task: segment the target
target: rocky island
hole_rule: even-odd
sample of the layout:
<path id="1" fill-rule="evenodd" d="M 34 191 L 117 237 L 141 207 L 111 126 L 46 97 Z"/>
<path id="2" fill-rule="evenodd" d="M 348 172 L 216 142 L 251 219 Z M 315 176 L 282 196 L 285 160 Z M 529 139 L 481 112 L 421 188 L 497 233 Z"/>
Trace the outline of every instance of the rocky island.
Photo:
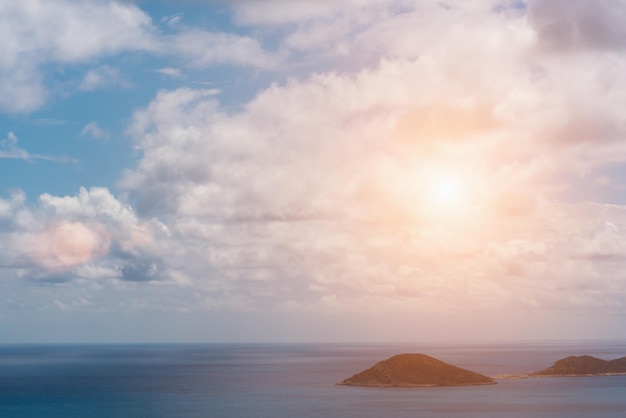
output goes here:
<path id="1" fill-rule="evenodd" d="M 581 356 L 570 356 L 557 361 L 551 367 L 531 373 L 530 376 L 536 377 L 549 376 L 587 376 L 610 375 L 615 375 L 626 374 L 626 357 L 607 361 L 587 355 Z"/>
<path id="2" fill-rule="evenodd" d="M 415 387 L 480 385 L 495 384 L 494 380 L 489 377 L 451 365 L 432 357 L 422 354 L 400 354 L 378 363 L 368 369 L 342 381 L 337 385 L 352 386 L 377 387 Z"/>

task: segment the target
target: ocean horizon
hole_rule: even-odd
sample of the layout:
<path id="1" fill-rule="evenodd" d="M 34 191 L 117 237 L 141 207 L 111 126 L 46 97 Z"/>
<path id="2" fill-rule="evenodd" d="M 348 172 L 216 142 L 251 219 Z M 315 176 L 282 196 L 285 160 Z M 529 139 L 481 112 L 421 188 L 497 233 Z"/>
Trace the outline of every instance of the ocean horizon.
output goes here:
<path id="1" fill-rule="evenodd" d="M 401 353 L 424 353 L 451 364 L 487 375 L 528 373 L 547 367 L 564 356 L 587 354 L 606 359 L 626 356 L 626 341 L 564 341 L 480 343 L 237 343 L 51 344 L 0 344 L 0 416 L 5 417 L 298 417 L 490 417 L 623 417 L 626 410 L 626 376 L 565 377 L 500 380 L 497 385 L 481 386 L 414 388 L 366 388 L 335 386 L 338 382 L 393 355 Z"/>

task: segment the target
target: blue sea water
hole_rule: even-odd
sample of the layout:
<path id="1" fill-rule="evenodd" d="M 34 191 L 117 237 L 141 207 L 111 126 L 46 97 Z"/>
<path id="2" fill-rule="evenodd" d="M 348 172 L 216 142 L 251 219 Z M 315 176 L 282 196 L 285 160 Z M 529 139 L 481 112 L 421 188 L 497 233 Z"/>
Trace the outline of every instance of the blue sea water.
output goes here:
<path id="1" fill-rule="evenodd" d="M 508 418 L 545 417 L 626 418 L 626 376 L 540 378 L 500 381 L 497 385 L 465 387 L 388 389 L 344 387 L 334 384 L 394 354 L 409 352 L 425 353 L 456 365 L 489 375 L 501 373 L 523 373 L 545 368 L 564 356 L 588 354 L 607 359 L 626 356 L 626 342 L 596 342 L 517 343 L 480 345 L 470 344 L 225 344 L 160 345 L 0 345 L 0 417 L 278 417 L 504 417 Z"/>

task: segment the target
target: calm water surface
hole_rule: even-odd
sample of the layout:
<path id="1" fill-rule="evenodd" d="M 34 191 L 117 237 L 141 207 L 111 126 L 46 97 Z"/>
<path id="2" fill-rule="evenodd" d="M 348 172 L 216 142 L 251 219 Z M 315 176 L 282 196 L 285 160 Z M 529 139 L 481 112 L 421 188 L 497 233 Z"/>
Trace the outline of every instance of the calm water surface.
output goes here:
<path id="1" fill-rule="evenodd" d="M 501 373 L 523 373 L 545 368 L 564 356 L 588 354 L 607 359 L 626 356 L 626 342 L 569 342 L 565 343 L 528 343 L 477 345 L 394 344 L 386 345 L 341 345 L 337 344 L 281 345 L 88 345 L 0 345 L 0 417 L 324 417 L 552 417 L 577 417 L 626 418 L 626 376 L 565 378 L 543 378 L 503 381 L 496 385 L 469 387 L 386 389 L 343 387 L 334 384 L 392 355 L 405 352 L 421 352 L 459 366 L 490 375 Z"/>

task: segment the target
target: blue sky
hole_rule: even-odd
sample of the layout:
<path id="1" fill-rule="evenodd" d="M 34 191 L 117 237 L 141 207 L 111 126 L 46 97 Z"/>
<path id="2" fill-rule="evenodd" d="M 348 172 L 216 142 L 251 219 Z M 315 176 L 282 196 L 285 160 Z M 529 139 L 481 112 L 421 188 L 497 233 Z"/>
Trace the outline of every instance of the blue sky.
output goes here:
<path id="1" fill-rule="evenodd" d="M 0 1 L 0 255 L 0 342 L 263 341 L 366 341 L 626 338 L 622 325 L 626 315 L 626 207 L 625 190 L 626 24 L 625 1 L 394 0 L 124 1 Z"/>

